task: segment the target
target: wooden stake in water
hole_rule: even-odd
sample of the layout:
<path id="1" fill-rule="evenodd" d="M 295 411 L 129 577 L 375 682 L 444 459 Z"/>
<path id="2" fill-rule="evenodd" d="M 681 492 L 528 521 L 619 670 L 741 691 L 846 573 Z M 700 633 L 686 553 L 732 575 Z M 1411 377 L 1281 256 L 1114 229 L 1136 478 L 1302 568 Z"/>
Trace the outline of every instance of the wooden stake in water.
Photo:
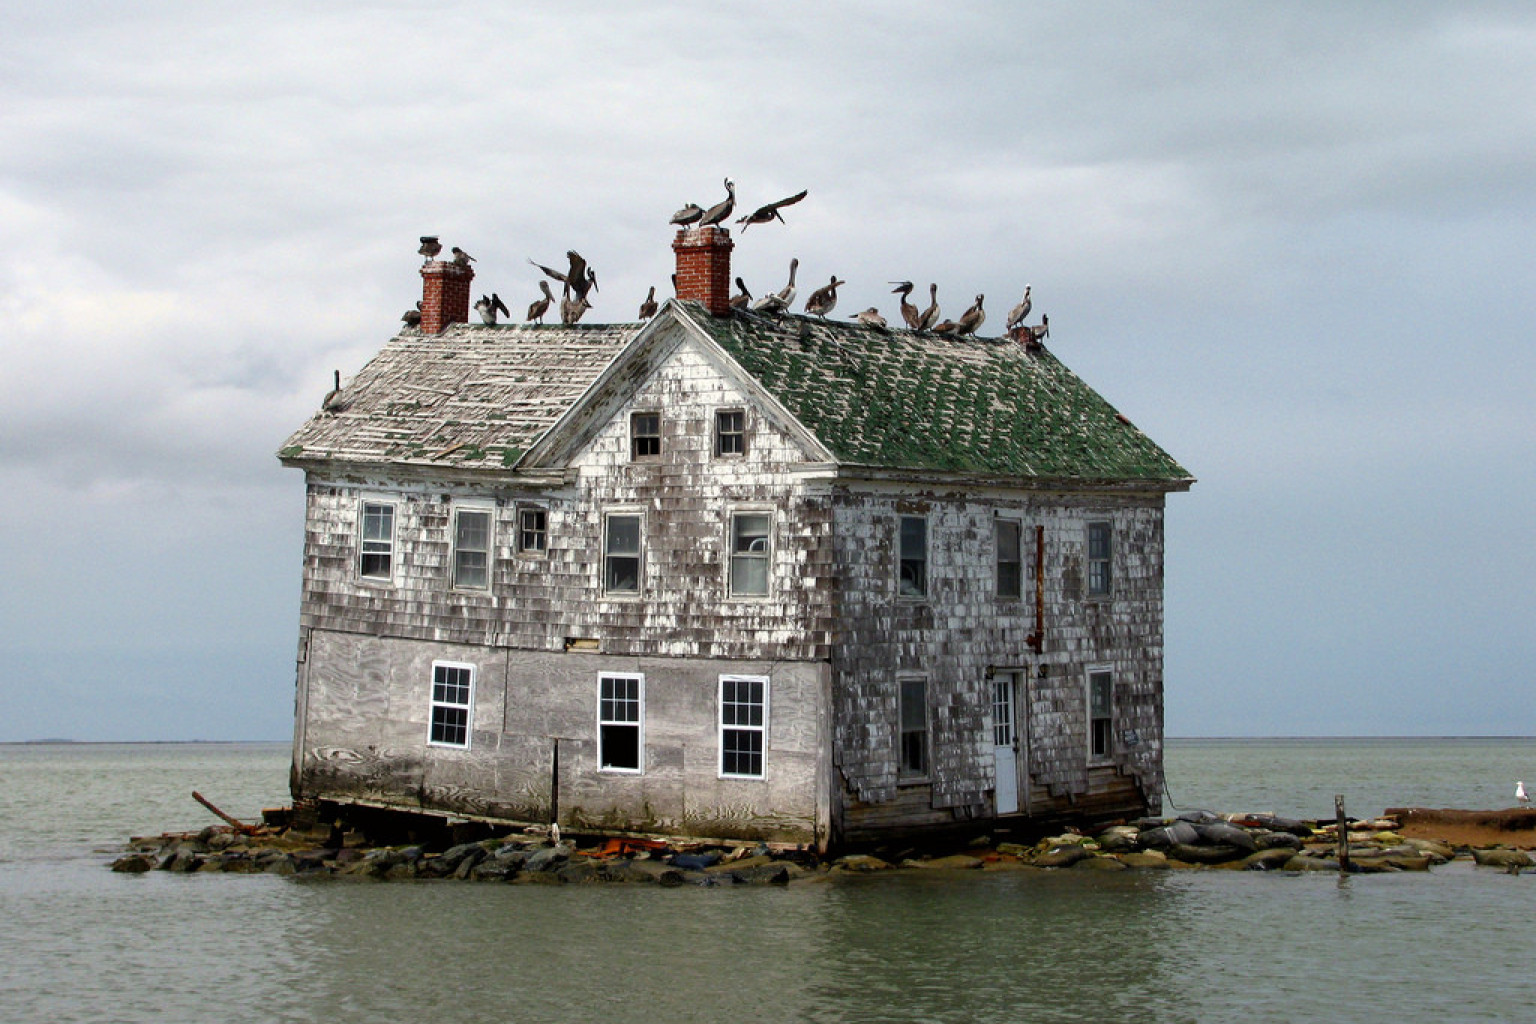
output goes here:
<path id="1" fill-rule="evenodd" d="M 1349 841 L 1348 834 L 1348 821 L 1345 810 L 1345 799 L 1343 795 L 1335 795 L 1335 803 L 1337 838 L 1337 857 L 1339 865 L 1341 871 L 1350 871 Z"/>

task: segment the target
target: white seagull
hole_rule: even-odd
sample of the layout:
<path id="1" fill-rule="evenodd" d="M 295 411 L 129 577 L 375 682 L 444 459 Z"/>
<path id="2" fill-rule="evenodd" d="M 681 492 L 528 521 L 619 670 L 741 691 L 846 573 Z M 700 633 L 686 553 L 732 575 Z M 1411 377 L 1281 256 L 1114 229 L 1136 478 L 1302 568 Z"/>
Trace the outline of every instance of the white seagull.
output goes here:
<path id="1" fill-rule="evenodd" d="M 1523 781 L 1517 781 L 1515 792 L 1516 799 L 1522 807 L 1529 807 L 1530 803 L 1530 799 L 1525 789 Z"/>

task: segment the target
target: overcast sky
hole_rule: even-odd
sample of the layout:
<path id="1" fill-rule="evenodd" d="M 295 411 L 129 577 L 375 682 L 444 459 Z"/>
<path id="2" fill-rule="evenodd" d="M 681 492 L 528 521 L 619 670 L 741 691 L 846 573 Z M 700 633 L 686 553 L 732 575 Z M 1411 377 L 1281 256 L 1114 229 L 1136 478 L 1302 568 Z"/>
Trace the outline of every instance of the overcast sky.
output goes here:
<path id="1" fill-rule="evenodd" d="M 476 290 L 497 290 L 516 312 L 537 295 L 526 257 L 552 264 L 576 247 L 601 275 L 591 320 L 628 320 L 651 283 L 666 291 L 673 209 L 720 200 L 729 174 L 746 208 L 809 188 L 787 221 L 738 234 L 734 265 L 755 292 L 779 287 L 792 254 L 810 285 L 842 276 L 839 313 L 876 305 L 895 316 L 888 280 L 934 281 L 950 316 L 985 292 L 992 334 L 1027 282 L 1052 325 L 1051 349 L 1200 478 L 1168 501 L 1166 699 L 1169 735 L 1531 734 L 1536 667 L 1536 345 L 1536 7 L 1526 3 L 720 3 L 91 3 L 65 0 L 8 11 L 0 65 L 0 739 L 280 739 L 290 735 L 303 517 L 303 474 L 280 467 L 273 452 L 317 406 L 335 369 L 355 374 L 420 294 L 416 236 L 435 233 L 477 256 Z"/>

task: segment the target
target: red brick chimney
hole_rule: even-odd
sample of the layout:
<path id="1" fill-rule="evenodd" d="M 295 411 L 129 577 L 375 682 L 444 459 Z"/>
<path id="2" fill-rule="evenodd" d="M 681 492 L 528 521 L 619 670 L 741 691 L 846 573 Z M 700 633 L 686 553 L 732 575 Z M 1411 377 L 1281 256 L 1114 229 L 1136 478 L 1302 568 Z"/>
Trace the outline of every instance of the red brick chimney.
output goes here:
<path id="1" fill-rule="evenodd" d="M 424 282 L 420 329 L 426 333 L 439 333 L 450 324 L 468 322 L 472 281 L 475 273 L 469 265 L 444 261 L 429 261 L 420 270 Z"/>
<path id="2" fill-rule="evenodd" d="M 679 230 L 673 244 L 676 260 L 677 294 L 678 299 L 699 301 L 715 316 L 730 315 L 730 293 L 732 284 L 730 254 L 734 246 L 728 230 L 714 225 L 701 228 Z"/>

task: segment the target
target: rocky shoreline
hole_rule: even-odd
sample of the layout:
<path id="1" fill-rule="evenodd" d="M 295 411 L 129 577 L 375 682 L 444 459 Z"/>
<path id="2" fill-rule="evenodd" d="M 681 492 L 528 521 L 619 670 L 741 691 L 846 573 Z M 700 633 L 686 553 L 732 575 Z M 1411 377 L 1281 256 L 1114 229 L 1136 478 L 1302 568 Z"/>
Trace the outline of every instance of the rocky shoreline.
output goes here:
<path id="1" fill-rule="evenodd" d="M 279 811 L 260 826 L 235 824 L 129 840 L 130 851 L 111 862 L 113 872 L 219 872 L 348 877 L 379 880 L 446 879 L 524 883 L 646 882 L 660 885 L 787 884 L 884 871 L 981 870 L 1241 870 L 1295 872 L 1340 872 L 1338 825 L 1328 821 L 1303 821 L 1268 815 L 1221 815 L 1191 810 L 1175 817 L 1149 818 L 1087 832 L 1069 831 L 1028 845 L 980 836 L 958 851 L 888 847 L 826 859 L 802 848 L 625 838 L 566 837 L 537 831 L 436 847 L 429 844 L 372 845 L 361 831 L 295 829 Z M 1478 812 L 1414 809 L 1391 809 L 1384 818 L 1346 822 L 1348 871 L 1358 873 L 1421 871 L 1457 859 L 1515 874 L 1536 864 L 1525 847 L 1536 846 L 1536 811 Z M 1471 828 L 1487 843 L 1457 842 Z"/>

